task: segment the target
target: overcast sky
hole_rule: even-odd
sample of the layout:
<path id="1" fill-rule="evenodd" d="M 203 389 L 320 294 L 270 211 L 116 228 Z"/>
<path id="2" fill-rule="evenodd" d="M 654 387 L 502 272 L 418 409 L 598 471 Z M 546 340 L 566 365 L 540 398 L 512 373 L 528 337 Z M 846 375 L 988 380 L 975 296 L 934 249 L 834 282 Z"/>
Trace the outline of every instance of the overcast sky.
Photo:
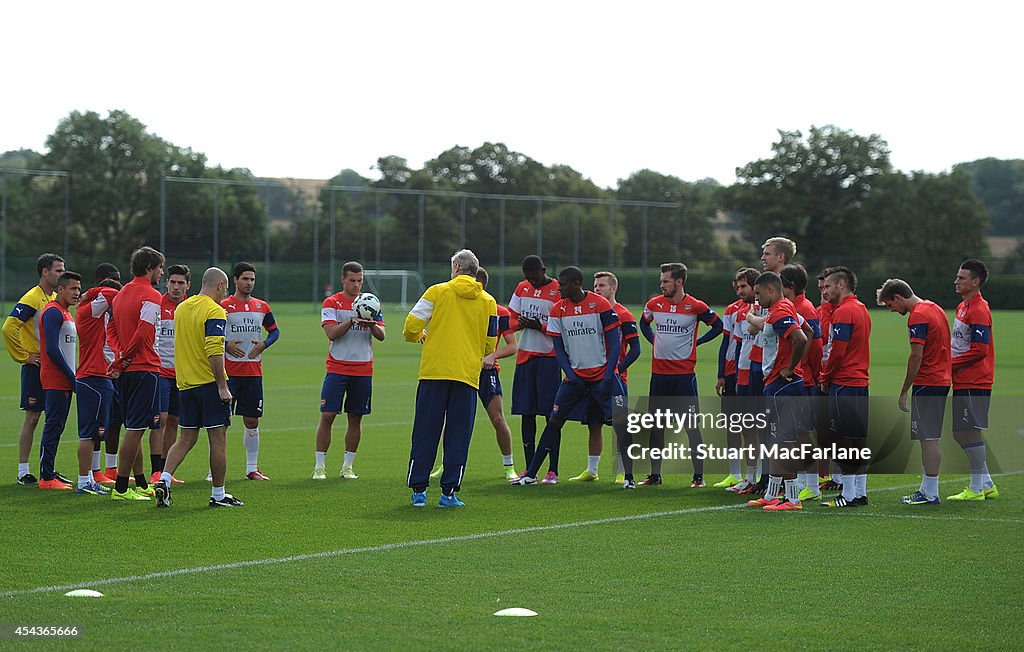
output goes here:
<path id="1" fill-rule="evenodd" d="M 260 177 L 329 178 L 347 166 L 370 178 L 378 156 L 401 155 L 415 168 L 451 146 L 501 142 L 548 165 L 568 164 L 603 187 L 645 167 L 693 181 L 710 176 L 731 184 L 737 166 L 768 156 L 777 131 L 829 124 L 887 139 L 896 168 L 937 172 L 981 157 L 1024 158 L 1020 35 L 1024 10 L 1014 2 L 644 2 L 501 2 L 191 2 L 93 2 L 6 2 L 0 11 L 3 97 L 0 101 L 0 152 L 24 147 L 43 152 L 45 139 L 70 111 L 124 109 L 166 140 L 206 153 L 211 164 L 247 168 Z"/>

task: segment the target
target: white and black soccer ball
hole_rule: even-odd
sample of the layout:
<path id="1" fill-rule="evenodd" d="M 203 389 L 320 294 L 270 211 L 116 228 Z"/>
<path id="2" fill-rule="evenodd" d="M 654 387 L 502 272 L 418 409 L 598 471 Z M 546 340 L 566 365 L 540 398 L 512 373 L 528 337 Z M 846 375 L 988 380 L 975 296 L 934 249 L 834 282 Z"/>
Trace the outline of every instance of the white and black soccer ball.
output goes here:
<path id="1" fill-rule="evenodd" d="M 380 301 L 373 293 L 363 293 L 353 301 L 353 309 L 357 318 L 367 320 L 373 320 L 380 313 L 381 305 Z"/>

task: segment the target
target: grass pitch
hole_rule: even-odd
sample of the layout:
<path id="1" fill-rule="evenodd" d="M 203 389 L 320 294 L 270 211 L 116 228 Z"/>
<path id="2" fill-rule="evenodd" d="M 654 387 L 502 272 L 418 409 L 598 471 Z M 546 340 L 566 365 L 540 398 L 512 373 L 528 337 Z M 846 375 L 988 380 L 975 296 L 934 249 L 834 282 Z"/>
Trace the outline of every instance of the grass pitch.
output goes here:
<path id="1" fill-rule="evenodd" d="M 413 510 L 405 484 L 419 348 L 401 341 L 402 312 L 387 311 L 388 341 L 378 346 L 372 415 L 366 417 L 354 482 L 339 479 L 344 424 L 338 420 L 325 482 L 312 482 L 313 440 L 326 345 L 314 306 L 274 304 L 283 337 L 265 356 L 266 414 L 262 422 L 261 469 L 273 479 L 265 483 L 245 481 L 240 423 L 229 431 L 229 490 L 248 504 L 241 510 L 211 510 L 202 440 L 177 474 L 188 483 L 175 488 L 172 510 L 16 486 L 14 479 L 19 422 L 16 366 L 0 377 L 0 458 L 10 480 L 0 485 L 0 631 L 7 637 L 12 625 L 79 625 L 84 634 L 66 647 L 154 644 L 170 649 L 216 648 L 243 643 L 277 649 L 429 647 L 447 649 L 490 647 L 698 648 L 805 647 L 1017 648 L 1024 644 L 1018 595 L 1024 564 L 1017 553 L 1024 526 L 1024 467 L 1004 465 L 998 501 L 904 508 L 896 500 L 918 486 L 918 475 L 870 477 L 870 507 L 836 515 L 810 506 L 797 514 L 765 514 L 739 506 L 736 497 L 713 489 L 690 490 L 688 476 L 669 476 L 664 486 L 624 493 L 611 483 L 611 461 L 606 452 L 597 484 L 512 488 L 505 485 L 491 427 L 480 410 L 462 495 L 466 509 L 438 510 L 433 487 L 427 509 Z M 874 311 L 872 395 L 895 395 L 903 378 L 907 350 L 904 317 Z M 1024 336 L 1021 314 L 997 313 L 997 396 L 1024 395 L 1024 355 L 1013 345 Z M 585 467 L 585 429 L 569 424 L 564 431 L 561 473 L 567 478 Z M 74 476 L 75 421 L 73 416 L 57 459 L 57 469 Z M 707 346 L 699 351 L 701 393 L 713 394 L 715 353 Z M 632 388 L 647 387 L 651 351 L 647 345 L 630 374 Z M 492 612 L 515 605 L 535 610 L 536 618 L 494 618 Z M 65 598 L 63 592 L 78 586 L 98 589 L 104 599 Z M 964 474 L 945 474 L 942 497 L 962 489 Z M 511 388 L 512 364 L 501 371 L 507 396 Z M 1022 438 L 1017 432 L 991 432 L 988 438 Z M 513 445 L 518 469 L 523 467 L 521 446 Z M 714 481 L 722 467 L 709 467 L 707 478 Z M 510 418 L 515 444 L 519 418 Z"/>

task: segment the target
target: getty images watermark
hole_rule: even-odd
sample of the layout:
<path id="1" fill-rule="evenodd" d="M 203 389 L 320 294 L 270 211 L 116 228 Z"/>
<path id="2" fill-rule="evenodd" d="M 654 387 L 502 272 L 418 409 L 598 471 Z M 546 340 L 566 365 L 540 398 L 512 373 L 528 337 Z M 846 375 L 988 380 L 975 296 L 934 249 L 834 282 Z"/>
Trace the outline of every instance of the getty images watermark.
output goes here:
<path id="1" fill-rule="evenodd" d="M 626 453 L 632 460 L 689 460 L 693 459 L 710 460 L 766 459 L 784 461 L 871 461 L 871 450 L 867 447 L 840 446 L 834 443 L 823 447 L 809 442 L 793 442 L 787 443 L 773 442 L 770 436 L 768 442 L 754 445 L 731 447 L 702 443 L 694 447 L 679 443 L 668 443 L 663 447 L 652 448 L 636 442 L 627 448 Z M 650 412 L 634 412 L 627 416 L 627 431 L 631 434 L 638 434 L 644 430 L 658 429 L 679 434 L 685 430 L 700 429 L 714 429 L 727 431 L 735 434 L 758 430 L 772 431 L 769 416 L 766 412 L 754 413 L 745 412 L 721 413 L 688 411 L 681 413 L 666 409 L 657 409 Z"/>

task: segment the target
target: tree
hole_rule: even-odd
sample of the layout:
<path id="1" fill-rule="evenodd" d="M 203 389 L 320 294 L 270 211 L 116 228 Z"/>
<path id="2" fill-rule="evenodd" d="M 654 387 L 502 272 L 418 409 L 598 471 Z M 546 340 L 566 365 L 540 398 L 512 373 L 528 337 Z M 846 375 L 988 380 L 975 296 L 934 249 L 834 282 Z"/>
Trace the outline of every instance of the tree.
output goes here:
<path id="1" fill-rule="evenodd" d="M 855 264 L 851 258 L 864 255 L 880 222 L 880 213 L 872 201 L 876 185 L 892 171 L 887 143 L 877 134 L 866 137 L 829 125 L 824 127 L 812 126 L 806 140 L 800 131 L 779 131 L 780 140 L 772 145 L 773 157 L 751 162 L 737 170 L 738 182 L 723 193 L 723 201 L 728 209 L 743 214 L 745 235 L 757 246 L 767 238 L 778 235 L 791 237 L 798 243 L 798 255 L 812 271 L 828 264 Z"/>
<path id="2" fill-rule="evenodd" d="M 874 235 L 871 252 L 877 274 L 904 278 L 917 288 L 916 282 L 932 283 L 937 270 L 946 270 L 939 284 L 948 291 L 949 273 L 966 257 L 984 257 L 989 253 L 985 236 L 989 225 L 984 207 L 971 190 L 969 176 L 961 171 L 948 174 L 931 174 L 917 172 L 907 176 L 900 174 L 889 175 L 878 187 L 877 201 L 883 224 Z"/>
<path id="3" fill-rule="evenodd" d="M 992 235 L 1024 235 L 1024 160 L 1003 160 L 992 158 L 986 158 L 954 166 L 954 170 L 966 173 L 971 178 L 971 188 L 984 204 L 990 218 Z"/>
<path id="4" fill-rule="evenodd" d="M 716 208 L 715 203 L 716 181 L 691 183 L 676 177 L 645 169 L 634 173 L 627 178 L 619 181 L 615 195 L 617 199 L 656 202 L 679 203 L 679 208 L 647 207 L 647 222 L 648 264 L 655 265 L 665 262 L 683 262 L 690 266 L 696 263 L 713 261 L 721 255 L 721 248 L 714 238 L 713 219 Z M 643 239 L 643 209 L 639 207 L 624 207 L 626 240 L 626 265 L 641 265 Z"/>

